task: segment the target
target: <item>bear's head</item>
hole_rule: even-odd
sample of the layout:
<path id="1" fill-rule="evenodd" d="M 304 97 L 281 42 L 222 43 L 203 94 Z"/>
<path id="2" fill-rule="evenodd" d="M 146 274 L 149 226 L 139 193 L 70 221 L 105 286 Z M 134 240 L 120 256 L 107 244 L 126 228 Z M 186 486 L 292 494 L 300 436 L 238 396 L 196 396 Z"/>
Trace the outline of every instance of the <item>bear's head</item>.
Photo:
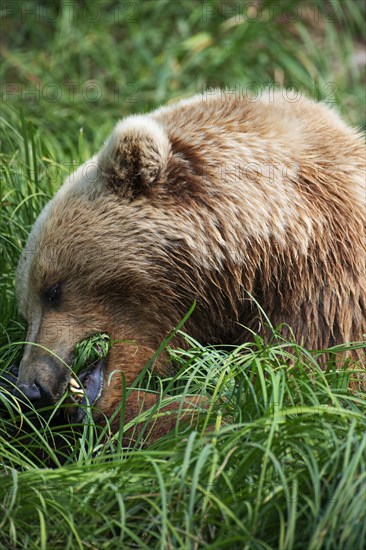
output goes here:
<path id="1" fill-rule="evenodd" d="M 176 202 L 173 191 L 166 185 L 181 164 L 181 169 L 174 181 L 179 186 L 179 177 L 184 177 L 184 162 L 172 153 L 171 145 L 163 127 L 148 116 L 132 116 L 119 123 L 99 153 L 70 176 L 56 195 L 43 210 L 33 228 L 18 267 L 16 288 L 20 310 L 28 324 L 27 342 L 20 365 L 17 387 L 30 399 L 42 403 L 55 403 L 65 391 L 73 376 L 71 368 L 76 343 L 101 331 L 119 342 L 112 349 L 105 365 L 100 363 L 80 375 L 90 400 L 108 414 L 120 397 L 120 380 L 106 384 L 112 371 L 123 371 L 127 385 L 134 380 L 165 336 L 176 324 L 195 299 L 193 285 L 182 266 L 188 259 L 182 251 L 187 240 L 193 241 L 199 237 L 196 230 L 190 229 L 189 216 Z M 180 223 L 174 214 L 181 210 Z"/>

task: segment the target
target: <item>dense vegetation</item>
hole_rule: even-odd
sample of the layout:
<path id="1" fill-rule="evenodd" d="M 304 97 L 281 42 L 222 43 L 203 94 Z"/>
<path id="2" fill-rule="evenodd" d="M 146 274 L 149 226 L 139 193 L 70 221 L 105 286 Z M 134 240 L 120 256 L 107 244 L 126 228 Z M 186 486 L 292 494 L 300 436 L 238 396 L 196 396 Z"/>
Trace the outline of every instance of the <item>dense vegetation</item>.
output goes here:
<path id="1" fill-rule="evenodd" d="M 20 411 L 16 401 L 7 390 L 0 394 L 2 415 L 0 421 L 1 490 L 0 495 L 0 545 L 5 548 L 147 548 L 349 549 L 362 549 L 366 538 L 366 428 L 364 395 L 348 390 L 349 374 L 330 363 L 325 373 L 317 366 L 317 354 L 284 342 L 274 329 L 273 342 L 266 343 L 253 334 L 253 343 L 236 348 L 205 348 L 191 340 L 189 350 L 169 350 L 178 370 L 176 377 L 159 381 L 145 376 L 138 383 L 161 393 L 162 401 L 185 394 L 201 394 L 210 398 L 210 407 L 201 411 L 190 426 L 178 421 L 175 431 L 146 449 L 141 438 L 127 447 L 122 445 L 122 434 L 111 435 L 107 427 L 94 426 L 91 419 L 78 429 L 60 424 L 55 411 L 41 416 L 37 411 Z M 1 133 L 0 301 L 1 311 L 0 369 L 6 371 L 20 359 L 26 328 L 15 307 L 14 275 L 19 255 L 34 219 L 68 173 L 95 152 L 119 118 L 130 113 L 144 111 L 171 100 L 217 86 L 232 88 L 239 94 L 259 94 L 265 85 L 290 87 L 336 105 L 351 124 L 364 126 L 364 2 L 324 2 L 155 0 L 124 3 L 110 0 L 76 3 L 62 0 L 4 3 L 2 10 L 3 38 Z"/>

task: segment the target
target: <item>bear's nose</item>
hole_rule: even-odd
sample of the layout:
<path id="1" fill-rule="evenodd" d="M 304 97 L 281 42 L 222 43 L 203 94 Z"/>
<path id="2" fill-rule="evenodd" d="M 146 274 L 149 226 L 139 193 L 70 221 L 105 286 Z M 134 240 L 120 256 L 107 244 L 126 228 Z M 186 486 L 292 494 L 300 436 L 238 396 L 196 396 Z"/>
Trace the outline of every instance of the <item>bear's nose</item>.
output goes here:
<path id="1" fill-rule="evenodd" d="M 24 398 L 24 396 L 28 398 L 31 402 L 37 401 L 41 399 L 41 390 L 39 386 L 35 383 L 28 384 L 22 383 L 20 384 L 15 389 L 14 387 L 13 394 L 18 398 Z"/>

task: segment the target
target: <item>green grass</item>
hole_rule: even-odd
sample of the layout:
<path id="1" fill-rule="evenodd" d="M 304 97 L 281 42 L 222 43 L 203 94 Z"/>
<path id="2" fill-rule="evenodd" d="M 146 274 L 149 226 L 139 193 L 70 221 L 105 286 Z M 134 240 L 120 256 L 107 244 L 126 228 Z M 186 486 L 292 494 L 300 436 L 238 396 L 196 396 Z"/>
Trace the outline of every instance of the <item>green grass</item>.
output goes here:
<path id="1" fill-rule="evenodd" d="M 363 548 L 365 537 L 366 429 L 364 395 L 348 391 L 348 373 L 335 371 L 331 361 L 327 374 L 320 371 L 314 354 L 276 339 L 269 345 L 254 337 L 251 345 L 229 349 L 203 348 L 193 340 L 188 350 L 169 350 L 179 372 L 171 379 L 146 378 L 138 383 L 160 393 L 162 401 L 196 394 L 209 397 L 209 409 L 201 410 L 191 426 L 179 422 L 173 432 L 147 449 L 140 440 L 124 448 L 120 435 L 89 422 L 79 428 L 60 425 L 55 414 L 40 416 L 35 410 L 21 413 L 14 398 L 6 392 L 1 393 L 0 446 L 1 473 L 0 506 L 0 545 L 6 548 L 167 548 L 330 549 Z M 119 3 L 106 0 L 99 3 L 85 2 L 73 11 L 70 2 L 4 3 L 3 40 L 1 133 L 0 294 L 0 371 L 20 361 L 26 326 L 17 313 L 14 292 L 14 275 L 19 255 L 35 218 L 68 173 L 94 153 L 120 117 L 219 85 L 236 89 L 237 93 L 260 92 L 263 85 L 294 86 L 310 95 L 335 104 L 351 124 L 364 127 L 364 72 L 358 56 L 363 42 L 365 9 L 363 2 L 262 2 L 257 18 L 246 2 L 154 1 Z M 90 349 L 80 349 L 81 362 Z M 139 418 L 147 421 L 156 409 Z"/>
<path id="2" fill-rule="evenodd" d="M 13 414 L 1 424 L 0 440 L 4 472 L 2 482 L 3 517 L 0 523 L 0 538 L 5 546 L 11 542 L 23 548 L 114 548 L 127 547 L 150 548 L 253 548 L 362 548 L 366 533 L 364 491 L 366 479 L 366 438 L 365 403 L 361 396 L 347 392 L 348 374 L 322 373 L 310 354 L 298 348 L 293 353 L 285 343 L 267 346 L 258 337 L 253 344 L 231 349 L 203 348 L 191 340 L 190 350 L 171 350 L 172 358 L 180 367 L 174 378 L 163 380 L 162 402 L 169 399 L 166 395 L 198 394 L 210 397 L 209 409 L 202 409 L 191 427 L 178 422 L 175 431 L 148 448 L 140 448 L 140 443 L 122 448 L 118 434 L 111 436 L 107 426 L 103 429 L 88 421 L 79 433 L 66 426 L 52 426 L 52 422 L 32 420 L 20 414 L 12 397 L 4 396 Z M 72 444 L 67 454 L 56 453 L 55 446 L 60 447 L 60 436 Z M 15 440 L 8 438 L 22 422 L 28 422 L 28 430 L 21 430 Z M 41 461 L 46 459 L 50 462 L 46 468 Z M 293 361 L 292 369 L 287 362 L 291 356 Z"/>

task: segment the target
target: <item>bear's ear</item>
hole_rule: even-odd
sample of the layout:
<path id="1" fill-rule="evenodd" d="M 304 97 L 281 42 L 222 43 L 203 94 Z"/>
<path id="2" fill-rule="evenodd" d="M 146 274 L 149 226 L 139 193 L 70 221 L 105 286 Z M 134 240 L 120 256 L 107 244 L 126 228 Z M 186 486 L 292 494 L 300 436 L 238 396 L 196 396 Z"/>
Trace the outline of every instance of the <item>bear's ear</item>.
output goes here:
<path id="1" fill-rule="evenodd" d="M 99 153 L 99 166 L 103 178 L 106 184 L 115 190 L 124 192 L 130 189 L 132 196 L 152 187 L 159 178 L 163 177 L 171 151 L 170 143 L 163 126 L 149 116 L 136 115 L 127 118 L 119 122 Z"/>

